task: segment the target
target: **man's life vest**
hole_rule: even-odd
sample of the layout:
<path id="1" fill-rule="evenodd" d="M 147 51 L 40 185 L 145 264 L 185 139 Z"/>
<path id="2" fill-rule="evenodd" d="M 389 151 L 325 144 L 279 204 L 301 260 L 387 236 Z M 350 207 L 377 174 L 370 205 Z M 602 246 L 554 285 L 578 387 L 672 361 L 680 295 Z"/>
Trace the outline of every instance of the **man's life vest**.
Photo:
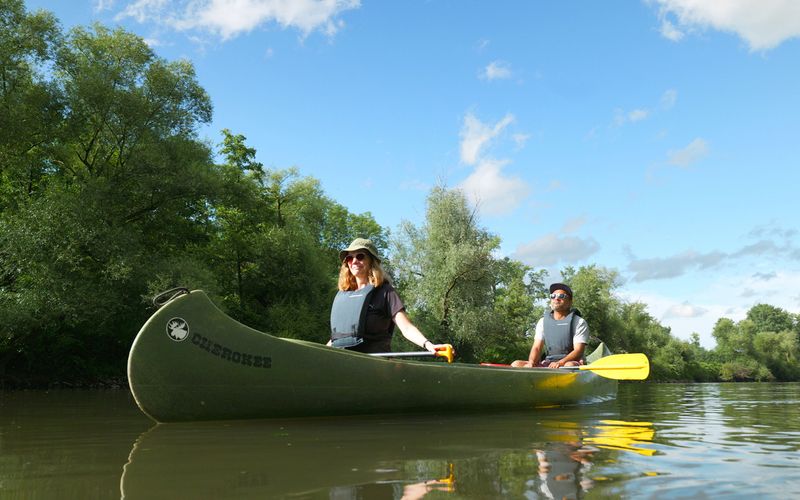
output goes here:
<path id="1" fill-rule="evenodd" d="M 573 339 L 575 332 L 575 324 L 580 313 L 577 309 L 573 308 L 567 316 L 560 320 L 555 320 L 551 311 L 544 315 L 543 324 L 543 336 L 547 351 L 547 355 L 545 359 L 549 361 L 556 361 L 561 359 L 574 350 Z"/>
<path id="2" fill-rule="evenodd" d="M 359 290 L 351 291 L 339 291 L 334 299 L 331 311 L 331 338 L 333 347 L 342 348 L 347 348 L 355 346 L 363 342 L 366 325 L 366 315 L 372 295 L 376 287 L 370 284 Z"/>

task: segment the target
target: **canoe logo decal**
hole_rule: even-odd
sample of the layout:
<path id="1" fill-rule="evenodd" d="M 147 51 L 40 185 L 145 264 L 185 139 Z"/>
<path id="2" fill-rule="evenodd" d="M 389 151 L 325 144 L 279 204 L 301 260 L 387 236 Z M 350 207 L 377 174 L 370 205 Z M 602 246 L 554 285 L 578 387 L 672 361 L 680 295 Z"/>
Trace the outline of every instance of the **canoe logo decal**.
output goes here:
<path id="1" fill-rule="evenodd" d="M 168 321 L 166 328 L 167 336 L 174 341 L 180 342 L 188 338 L 189 331 L 189 327 L 187 322 L 181 318 L 176 317 Z"/>
<path id="2" fill-rule="evenodd" d="M 191 339 L 192 344 L 223 360 L 247 366 L 259 368 L 271 368 L 272 358 L 263 354 L 257 355 L 253 353 L 240 352 L 233 348 L 220 344 L 212 339 L 200 334 L 195 331 Z"/>

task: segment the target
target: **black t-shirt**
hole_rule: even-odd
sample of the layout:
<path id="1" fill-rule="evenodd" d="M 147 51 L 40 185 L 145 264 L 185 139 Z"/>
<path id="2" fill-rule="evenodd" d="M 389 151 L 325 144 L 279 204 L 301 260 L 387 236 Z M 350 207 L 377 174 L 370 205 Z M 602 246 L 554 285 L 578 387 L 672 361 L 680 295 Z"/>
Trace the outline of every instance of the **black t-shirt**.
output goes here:
<path id="1" fill-rule="evenodd" d="M 393 319 L 396 314 L 405 309 L 402 301 L 396 291 L 391 284 L 386 282 L 372 292 L 366 316 L 366 325 L 364 337 L 364 342 L 349 349 L 356 351 L 368 353 L 391 351 L 391 341 L 395 326 Z"/>

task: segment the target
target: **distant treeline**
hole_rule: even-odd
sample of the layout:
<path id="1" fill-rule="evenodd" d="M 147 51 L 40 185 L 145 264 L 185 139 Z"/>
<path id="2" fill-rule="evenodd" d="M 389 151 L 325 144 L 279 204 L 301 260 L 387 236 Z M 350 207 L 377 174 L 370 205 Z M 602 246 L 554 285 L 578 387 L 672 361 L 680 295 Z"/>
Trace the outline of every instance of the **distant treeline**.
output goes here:
<path id="1" fill-rule="evenodd" d="M 532 340 L 527 333 L 546 305 L 545 273 L 508 258 L 494 257 L 501 240 L 483 228 L 461 192 L 437 186 L 429 193 L 425 222 L 418 227 L 406 221 L 392 233 L 379 225 L 370 213 L 354 214 L 325 194 L 319 182 L 293 169 L 265 169 L 244 136 L 222 129 L 220 143 L 212 146 L 198 139 L 197 128 L 211 119 L 212 105 L 188 61 L 163 61 L 137 35 L 97 25 L 64 32 L 49 12 L 28 12 L 21 0 L 0 0 L 0 383 L 6 386 L 86 385 L 124 380 L 127 353 L 135 334 L 153 310 L 150 297 L 176 285 L 205 290 L 229 315 L 259 330 L 281 336 L 324 342 L 328 337 L 328 319 L 338 271 L 338 251 L 356 236 L 371 237 L 385 256 L 390 273 L 416 324 L 433 340 L 453 343 L 462 361 L 506 362 L 526 357 Z M 652 380 L 800 380 L 797 316 L 766 304 L 753 307 L 744 321 L 719 320 L 713 332 L 718 346 L 711 352 L 700 347 L 696 333 L 691 342 L 679 340 L 647 313 L 644 304 L 623 302 L 613 293 L 621 284 L 616 272 L 595 265 L 561 271 L 576 293 L 575 303 L 591 326 L 593 344 L 603 341 L 616 352 L 644 352 L 652 359 Z M 401 339 L 395 339 L 398 351 L 413 348 Z"/>

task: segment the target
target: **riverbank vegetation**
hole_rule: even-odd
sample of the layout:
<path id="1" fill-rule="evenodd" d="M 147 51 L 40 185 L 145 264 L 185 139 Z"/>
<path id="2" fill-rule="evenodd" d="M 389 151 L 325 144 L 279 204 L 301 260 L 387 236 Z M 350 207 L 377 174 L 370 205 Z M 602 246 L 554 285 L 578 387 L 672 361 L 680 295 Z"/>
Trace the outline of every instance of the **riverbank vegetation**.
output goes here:
<path id="1" fill-rule="evenodd" d="M 46 12 L 28 12 L 21 0 L 0 0 L 0 383 L 9 386 L 46 386 L 55 383 L 85 384 L 124 379 L 127 353 L 135 334 L 154 309 L 148 300 L 156 293 L 178 285 L 207 291 L 222 309 L 245 324 L 276 335 L 323 342 L 327 339 L 329 310 L 336 286 L 337 254 L 355 235 L 374 239 L 415 322 L 434 340 L 454 344 L 462 361 L 509 362 L 526 356 L 532 340 L 526 332 L 543 313 L 546 302 L 545 272 L 497 254 L 501 239 L 484 228 L 461 192 L 440 186 L 429 192 L 425 219 L 419 226 L 407 221 L 392 230 L 381 226 L 370 213 L 356 214 L 326 195 L 320 182 L 294 168 L 265 169 L 243 135 L 222 129 L 218 145 L 200 140 L 197 129 L 211 121 L 212 103 L 188 61 L 165 61 L 134 34 L 97 25 L 63 32 L 55 18 Z M 678 339 L 647 312 L 645 304 L 625 302 L 614 293 L 622 284 L 619 274 L 598 264 L 561 270 L 576 293 L 575 303 L 591 326 L 593 344 L 603 341 L 617 352 L 644 352 L 652 359 L 652 380 L 800 380 L 798 316 L 765 304 L 755 305 L 741 322 L 720 318 L 712 333 L 718 345 L 710 351 L 700 346 L 697 333 L 690 341 Z M 396 338 L 396 350 L 412 348 Z"/>

